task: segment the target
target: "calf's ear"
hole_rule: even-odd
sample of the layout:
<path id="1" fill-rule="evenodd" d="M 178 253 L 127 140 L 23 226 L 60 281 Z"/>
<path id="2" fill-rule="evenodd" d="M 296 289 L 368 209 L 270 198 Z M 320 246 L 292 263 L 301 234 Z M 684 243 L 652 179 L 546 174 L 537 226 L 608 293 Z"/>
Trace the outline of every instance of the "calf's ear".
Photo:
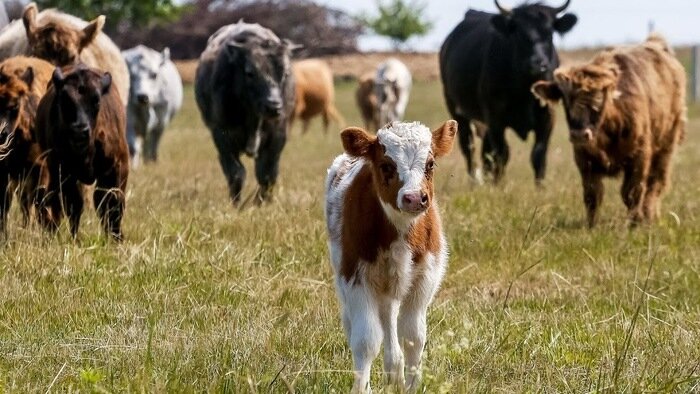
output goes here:
<path id="1" fill-rule="evenodd" d="M 161 66 L 165 64 L 166 62 L 170 60 L 170 51 L 169 47 L 165 47 L 162 52 L 161 54 L 162 54 Z"/>
<path id="2" fill-rule="evenodd" d="M 547 81 L 539 81 L 531 86 L 531 91 L 534 95 L 540 102 L 543 107 L 550 103 L 554 104 L 558 102 L 562 97 L 562 93 L 558 86 L 555 82 Z"/>
<path id="3" fill-rule="evenodd" d="M 554 21 L 553 26 L 554 30 L 558 32 L 559 34 L 563 34 L 571 30 L 577 22 L 578 19 L 576 15 L 571 13 L 567 13 L 562 16 L 558 18 Z"/>
<path id="4" fill-rule="evenodd" d="M 345 152 L 351 156 L 360 157 L 366 157 L 370 155 L 373 147 L 376 143 L 376 137 L 370 135 L 362 129 L 357 127 L 351 127 L 344 129 L 341 133 L 341 139 Z"/>
<path id="5" fill-rule="evenodd" d="M 82 31 L 82 35 L 80 41 L 80 48 L 81 50 L 93 42 L 101 32 L 103 28 L 105 21 L 105 15 L 100 15 L 95 19 L 88 24 Z"/>
<path id="6" fill-rule="evenodd" d="M 101 91 L 103 95 L 108 93 L 110 88 L 112 84 L 112 77 L 110 73 L 106 72 L 102 75 L 101 80 Z"/>
<path id="7" fill-rule="evenodd" d="M 33 41 L 36 28 L 36 20 L 38 9 L 36 3 L 32 2 L 25 7 L 22 16 L 23 23 L 25 27 L 26 33 L 29 41 Z"/>
<path id="8" fill-rule="evenodd" d="M 448 120 L 440 127 L 432 132 L 432 147 L 433 155 L 437 158 L 448 154 L 452 149 L 454 139 L 458 130 L 458 123 L 454 120 Z"/>

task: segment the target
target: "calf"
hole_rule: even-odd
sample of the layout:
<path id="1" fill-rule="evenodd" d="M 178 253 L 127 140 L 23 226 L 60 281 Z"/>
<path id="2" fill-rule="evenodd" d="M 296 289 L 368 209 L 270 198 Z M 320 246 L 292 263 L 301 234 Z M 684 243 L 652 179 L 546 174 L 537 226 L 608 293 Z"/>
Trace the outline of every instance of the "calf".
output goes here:
<path id="1" fill-rule="evenodd" d="M 685 71 L 664 40 L 657 36 L 651 36 L 643 45 L 606 51 L 597 55 L 590 63 L 580 66 L 556 69 L 553 82 L 541 81 L 534 84 L 531 90 L 544 102 L 563 101 L 576 161 L 583 183 L 583 191 L 589 226 L 594 226 L 603 196 L 603 177 L 623 173 L 622 198 L 627 207 L 631 224 L 654 219 L 658 216 L 660 196 L 668 186 L 672 156 L 686 129 Z"/>
<path id="2" fill-rule="evenodd" d="M 29 222 L 31 209 L 33 205 L 42 167 L 40 150 L 35 138 L 35 120 L 38 102 L 45 93 L 47 84 L 51 77 L 54 67 L 49 63 L 39 59 L 23 57 L 14 57 L 0 63 L 0 199 L 0 231 L 5 232 L 7 215 L 11 204 L 13 187 L 18 186 L 25 226 Z"/>
<path id="3" fill-rule="evenodd" d="M 399 121 L 403 119 L 408 102 L 412 85 L 412 77 L 410 72 L 404 63 L 394 58 L 390 58 L 378 66 L 375 81 L 375 93 L 377 97 L 379 124 L 383 125 L 395 121 Z"/>
<path id="4" fill-rule="evenodd" d="M 375 132 L 379 128 L 378 107 L 377 97 L 374 91 L 375 87 L 374 80 L 376 73 L 373 72 L 362 75 L 358 81 L 358 85 L 355 93 L 356 103 L 359 109 L 365 125 L 365 129 Z"/>
<path id="5" fill-rule="evenodd" d="M 46 194 L 42 199 L 41 221 L 50 230 L 55 231 L 59 225 L 65 209 L 69 218 L 71 234 L 76 237 L 83 208 L 83 197 L 84 185 L 96 184 L 93 196 L 93 201 L 106 233 L 118 240 L 122 239 L 121 222 L 125 206 L 125 192 L 129 168 L 129 160 L 125 130 L 126 126 L 124 108 L 116 91 L 112 85 L 111 74 L 81 65 L 55 69 L 47 92 L 39 104 L 37 119 L 38 138 L 41 148 L 45 151 L 49 178 Z"/>
<path id="6" fill-rule="evenodd" d="M 343 122 L 342 117 L 338 112 L 334 104 L 335 95 L 332 72 L 327 64 L 321 60 L 315 59 L 306 59 L 293 64 L 292 69 L 295 81 L 296 99 L 295 108 L 289 124 L 292 124 L 296 117 L 301 119 L 303 123 L 303 134 L 308 130 L 310 120 L 319 114 L 323 117 L 324 133 L 328 131 L 329 122 L 331 119 L 337 123 Z"/>
<path id="7" fill-rule="evenodd" d="M 129 66 L 131 81 L 131 88 L 127 110 L 127 134 L 132 165 L 135 168 L 139 166 L 143 150 L 143 159 L 147 162 L 153 162 L 157 160 L 157 151 L 162 134 L 169 123 L 182 106 L 183 94 L 183 88 L 180 76 L 174 64 L 170 59 L 170 53 L 167 47 L 161 53 L 145 46 L 141 45 L 122 52 Z"/>
<path id="8" fill-rule="evenodd" d="M 342 321 L 353 355 L 355 376 L 354 391 L 369 391 L 370 366 L 384 341 L 384 369 L 391 384 L 404 385 L 404 364 L 409 372 L 407 388 L 414 391 L 419 383 L 421 357 L 426 339 L 426 311 L 445 273 L 448 252 L 433 191 L 434 161 L 451 150 L 457 127 L 456 121 L 449 121 L 433 132 L 419 123 L 392 123 L 379 130 L 375 138 L 359 128 L 349 128 L 342 131 L 341 136 L 346 153 L 336 158 L 329 170 L 326 185 L 326 214 L 330 253 L 339 300 L 342 305 Z"/>

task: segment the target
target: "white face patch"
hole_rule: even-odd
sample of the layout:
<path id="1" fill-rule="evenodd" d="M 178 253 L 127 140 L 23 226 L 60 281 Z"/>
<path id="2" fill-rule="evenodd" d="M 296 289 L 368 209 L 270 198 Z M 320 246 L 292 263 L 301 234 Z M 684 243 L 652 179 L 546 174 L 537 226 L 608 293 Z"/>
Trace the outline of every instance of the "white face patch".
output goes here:
<path id="1" fill-rule="evenodd" d="M 426 164 L 431 152 L 432 144 L 432 134 L 429 128 L 418 122 L 392 122 L 391 124 L 379 130 L 377 134 L 378 141 L 385 149 L 386 156 L 392 159 L 396 165 L 399 179 L 403 184 L 397 195 L 396 207 L 402 208 L 402 200 L 405 194 L 410 193 L 420 192 L 425 175 Z"/>

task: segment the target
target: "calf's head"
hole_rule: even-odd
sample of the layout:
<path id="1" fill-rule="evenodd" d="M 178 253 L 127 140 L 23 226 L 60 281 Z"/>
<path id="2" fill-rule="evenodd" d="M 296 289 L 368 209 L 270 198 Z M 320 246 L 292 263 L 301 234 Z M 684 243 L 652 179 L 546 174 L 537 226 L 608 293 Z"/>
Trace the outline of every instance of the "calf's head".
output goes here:
<path id="1" fill-rule="evenodd" d="M 233 83 L 252 105 L 255 112 L 266 118 L 276 118 L 284 115 L 284 87 L 291 70 L 289 58 L 291 51 L 297 46 L 286 40 L 276 40 L 252 34 L 240 34 L 227 42 L 225 50 L 227 58 L 232 70 L 236 70 Z"/>
<path id="2" fill-rule="evenodd" d="M 128 58 L 128 62 L 131 85 L 130 101 L 135 104 L 146 107 L 159 101 L 159 95 L 163 86 L 165 83 L 162 70 L 170 58 L 170 53 L 167 47 L 161 52 L 156 52 L 144 47 L 138 50 L 134 55 Z"/>
<path id="3" fill-rule="evenodd" d="M 53 112 L 57 117 L 52 120 L 60 133 L 64 148 L 77 157 L 89 158 L 90 154 L 94 151 L 95 136 L 95 127 L 100 109 L 102 97 L 109 92 L 112 82 L 112 77 L 108 72 L 100 73 L 83 65 L 79 65 L 64 74 L 60 68 L 56 68 L 52 77 L 52 81 L 55 92 L 55 99 Z"/>
<path id="4" fill-rule="evenodd" d="M 26 32 L 30 49 L 33 56 L 44 59 L 60 67 L 79 63 L 82 50 L 95 40 L 102 30 L 105 20 L 105 16 L 100 16 L 91 22 L 83 29 L 77 29 L 70 25 L 53 20 L 39 25 L 37 21 L 38 10 L 35 3 L 30 3 L 25 9 L 22 17 Z"/>
<path id="5" fill-rule="evenodd" d="M 17 138 L 16 133 L 20 127 L 28 127 L 28 125 L 22 125 L 22 115 L 23 111 L 27 111 L 27 106 L 31 96 L 31 91 L 34 80 L 34 72 L 31 66 L 23 70 L 13 70 L 0 66 L 0 160 L 12 151 L 13 142 Z"/>
<path id="6" fill-rule="evenodd" d="M 613 104 L 612 101 L 620 94 L 617 89 L 619 70 L 612 62 L 609 67 L 593 64 L 574 67 L 557 69 L 554 74 L 554 81 L 538 81 L 532 87 L 532 92 L 543 104 L 563 101 L 570 133 L 570 141 L 575 144 L 586 144 L 594 139 L 603 120 L 606 109 Z"/>
<path id="7" fill-rule="evenodd" d="M 511 10 L 500 5 L 498 0 L 495 0 L 495 5 L 501 13 L 492 17 L 491 21 L 494 28 L 514 44 L 514 64 L 520 69 L 523 74 L 536 78 L 544 78 L 549 79 L 553 70 L 558 66 L 558 58 L 553 43 L 553 32 L 564 34 L 573 28 L 577 21 L 575 14 L 568 13 L 558 16 L 570 5 L 570 0 L 567 0 L 561 7 L 552 7 L 537 3 L 530 4 L 526 3 Z"/>
<path id="8" fill-rule="evenodd" d="M 342 130 L 341 137 L 346 154 L 363 158 L 370 163 L 374 186 L 384 210 L 391 217 L 398 215 L 410 218 L 419 216 L 430 207 L 433 199 L 433 176 L 435 168 L 435 159 L 450 153 L 457 130 L 457 122 L 451 119 L 432 132 L 425 126 L 417 122 L 409 123 L 394 122 L 379 130 L 376 137 L 370 135 L 362 129 L 353 127 Z"/>

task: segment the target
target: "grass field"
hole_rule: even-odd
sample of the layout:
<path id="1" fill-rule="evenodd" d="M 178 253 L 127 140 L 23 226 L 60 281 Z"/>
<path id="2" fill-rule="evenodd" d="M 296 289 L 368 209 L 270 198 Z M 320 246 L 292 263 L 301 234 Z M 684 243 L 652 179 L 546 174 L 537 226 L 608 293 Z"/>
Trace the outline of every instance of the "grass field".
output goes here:
<path id="1" fill-rule="evenodd" d="M 231 207 L 210 135 L 202 125 L 189 87 L 184 108 L 164 138 L 160 162 L 130 174 L 124 244 L 116 245 L 103 240 L 93 211 L 86 212 L 78 243 L 72 243 L 64 227 L 58 237 L 48 237 L 36 228 L 21 229 L 18 209 L 12 211 L 9 242 L 2 249 L 0 271 L 0 392 L 78 391 L 200 392 L 347 392 L 352 384 L 351 357 L 341 327 L 328 258 L 323 210 L 323 183 L 330 161 L 342 150 L 336 129 L 324 136 L 317 121 L 306 136 L 295 129 L 283 154 L 280 184 L 271 205 L 238 211 Z M 580 182 L 561 119 L 552 140 L 546 189 L 536 189 L 528 160 L 530 145 L 509 134 L 512 156 L 503 185 L 475 187 L 469 183 L 458 147 L 438 165 L 436 187 L 451 252 L 447 277 L 429 313 L 429 335 L 424 361 L 425 392 L 700 392 L 700 118 L 691 118 L 687 139 L 675 159 L 674 185 L 664 201 L 662 219 L 656 224 L 628 232 L 617 179 L 608 181 L 601 223 L 593 232 L 585 228 Z M 420 82 L 415 86 L 407 117 L 435 127 L 447 118 L 438 82 Z M 339 107 L 350 124 L 360 123 L 352 99 L 353 85 L 339 85 Z M 381 356 L 374 365 L 373 386 L 381 393 Z M 245 194 L 254 192 L 254 176 L 250 171 Z"/>

